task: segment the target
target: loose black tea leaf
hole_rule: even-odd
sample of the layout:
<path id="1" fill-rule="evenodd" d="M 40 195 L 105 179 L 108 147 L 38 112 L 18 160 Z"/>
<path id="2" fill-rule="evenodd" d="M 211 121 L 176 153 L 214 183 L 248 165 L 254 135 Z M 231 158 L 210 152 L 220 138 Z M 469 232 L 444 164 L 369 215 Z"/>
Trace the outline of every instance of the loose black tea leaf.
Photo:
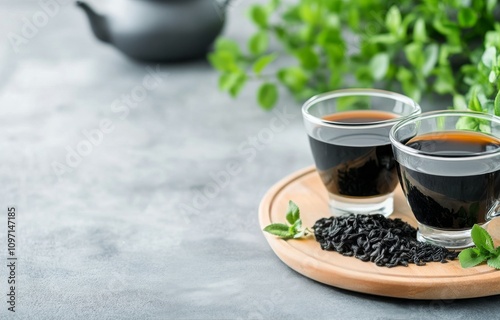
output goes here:
<path id="1" fill-rule="evenodd" d="M 450 251 L 445 248 L 416 241 L 416 229 L 400 219 L 389 219 L 380 214 L 370 215 L 351 215 L 319 219 L 313 227 L 316 240 L 320 243 L 322 250 L 336 251 L 346 256 L 353 256 L 361 260 L 374 262 L 377 266 L 394 267 L 399 265 L 406 266 L 411 263 L 421 266 L 429 262 L 440 262 L 444 263 L 457 257 L 458 253 Z"/>

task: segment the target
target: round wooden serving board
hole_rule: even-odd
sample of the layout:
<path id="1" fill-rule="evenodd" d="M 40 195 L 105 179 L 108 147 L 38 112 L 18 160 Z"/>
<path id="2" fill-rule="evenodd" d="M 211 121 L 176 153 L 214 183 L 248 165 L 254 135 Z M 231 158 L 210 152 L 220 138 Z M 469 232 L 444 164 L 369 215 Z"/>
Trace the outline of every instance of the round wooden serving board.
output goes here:
<path id="1" fill-rule="evenodd" d="M 278 257 L 291 268 L 305 276 L 323 283 L 348 290 L 384 296 L 412 299 L 457 299 L 479 297 L 500 294 L 500 270 L 493 269 L 484 264 L 473 268 L 463 269 L 457 260 L 443 264 L 438 262 L 419 267 L 412 264 L 407 267 L 399 266 L 394 268 L 378 267 L 373 263 L 361 261 L 353 257 L 346 257 L 332 251 L 323 251 L 313 237 L 306 239 L 284 241 L 264 232 L 266 239 Z M 263 198 L 259 210 L 259 221 L 261 228 L 276 222 L 286 223 L 285 215 L 289 200 L 293 200 L 300 208 L 303 225 L 310 227 L 319 219 L 330 216 L 327 201 L 327 193 L 314 167 L 308 167 L 285 178 L 272 187 Z M 395 193 L 395 211 L 391 217 L 400 218 L 415 226 L 415 221 L 399 187 Z M 500 218 L 489 223 L 488 230 L 493 237 L 497 246 L 500 242 Z"/>

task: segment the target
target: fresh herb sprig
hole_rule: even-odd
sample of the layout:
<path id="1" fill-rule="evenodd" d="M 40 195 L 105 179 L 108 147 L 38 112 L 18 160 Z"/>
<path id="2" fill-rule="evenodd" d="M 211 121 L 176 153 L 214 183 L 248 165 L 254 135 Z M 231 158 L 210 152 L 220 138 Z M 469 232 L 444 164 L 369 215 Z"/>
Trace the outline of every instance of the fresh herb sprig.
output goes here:
<path id="1" fill-rule="evenodd" d="M 307 228 L 303 228 L 302 223 L 300 216 L 300 209 L 294 202 L 290 200 L 289 203 L 286 215 L 286 219 L 289 224 L 277 223 L 271 224 L 265 227 L 263 230 L 269 233 L 277 236 L 282 239 L 288 240 L 289 239 L 297 239 L 309 236 L 313 232 Z"/>
<path id="2" fill-rule="evenodd" d="M 461 252 L 458 257 L 461 265 L 464 268 L 468 268 L 473 267 L 480 264 L 485 261 L 486 261 L 489 266 L 496 269 L 500 269 L 500 247 L 495 248 L 492 238 L 488 232 L 477 224 L 475 224 L 472 229 L 471 234 L 472 239 L 476 247 L 466 249 Z"/>

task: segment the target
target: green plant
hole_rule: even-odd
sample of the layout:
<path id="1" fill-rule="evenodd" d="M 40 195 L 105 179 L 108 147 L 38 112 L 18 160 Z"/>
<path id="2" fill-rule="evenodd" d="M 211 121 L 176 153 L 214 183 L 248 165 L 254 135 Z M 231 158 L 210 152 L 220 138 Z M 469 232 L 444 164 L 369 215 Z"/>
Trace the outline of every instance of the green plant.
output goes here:
<path id="1" fill-rule="evenodd" d="M 403 0 L 391 3 L 385 0 L 298 0 L 293 3 L 271 0 L 266 5 L 251 5 L 248 15 L 258 29 L 248 40 L 247 49 L 243 50 L 236 42 L 223 38 L 217 40 L 214 52 L 209 55 L 210 62 L 220 73 L 219 88 L 235 98 L 249 80 L 261 81 L 257 94 L 258 104 L 268 111 L 278 102 L 279 86 L 283 86 L 299 100 L 304 100 L 315 94 L 347 86 L 383 88 L 402 92 L 419 101 L 423 94 L 431 92 L 452 97 L 456 109 L 467 108 L 466 100 L 471 98 L 473 90 L 481 103 L 481 111 L 495 112 L 492 99 L 498 90 L 500 70 L 500 24 L 495 23 L 494 13 L 497 6 L 497 0 Z"/>
<path id="2" fill-rule="evenodd" d="M 278 223 L 274 223 L 267 226 L 262 230 L 264 231 L 277 236 L 282 239 L 286 240 L 291 239 L 298 239 L 306 237 L 314 232 L 307 228 L 303 228 L 302 223 L 300 216 L 300 211 L 298 206 L 294 202 L 290 200 L 289 203 L 286 215 L 286 219 L 289 224 Z"/>
<path id="3" fill-rule="evenodd" d="M 495 30 L 486 32 L 484 42 L 484 50 L 471 57 L 472 63 L 461 68 L 464 75 L 464 83 L 469 89 L 467 96 L 469 102 L 468 109 L 475 111 L 495 114 L 499 117 L 500 113 L 500 24 L 495 24 Z M 464 100 L 461 96 L 456 94 L 454 104 L 456 107 L 464 109 Z"/>
<path id="4" fill-rule="evenodd" d="M 475 224 L 471 231 L 471 236 L 474 243 L 476 247 L 464 249 L 459 255 L 459 259 L 460 263 L 463 268 L 468 268 L 473 267 L 485 261 L 486 261 L 489 266 L 493 268 L 500 269 L 500 247 L 495 248 L 492 238 L 486 230 L 479 226 L 480 225 Z"/>

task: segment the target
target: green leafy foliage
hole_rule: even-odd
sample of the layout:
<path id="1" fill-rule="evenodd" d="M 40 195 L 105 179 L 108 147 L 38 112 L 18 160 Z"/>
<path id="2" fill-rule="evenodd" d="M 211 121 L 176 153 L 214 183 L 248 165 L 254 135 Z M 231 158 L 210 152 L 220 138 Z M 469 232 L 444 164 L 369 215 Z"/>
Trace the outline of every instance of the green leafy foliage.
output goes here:
<path id="1" fill-rule="evenodd" d="M 300 219 L 300 210 L 296 204 L 292 201 L 290 199 L 288 209 L 286 214 L 286 218 L 289 223 L 292 224 L 293 224 Z"/>
<path id="2" fill-rule="evenodd" d="M 248 81 L 257 81 L 267 85 L 258 86 L 257 101 L 266 110 L 271 109 L 278 101 L 269 85 L 283 86 L 301 102 L 315 94 L 344 87 L 373 87 L 402 92 L 418 101 L 425 94 L 434 93 L 449 97 L 456 109 L 467 109 L 500 115 L 500 102 L 494 102 L 500 87 L 500 25 L 497 18 L 500 7 L 497 0 L 477 1 L 437 0 L 402 0 L 397 3 L 383 0 L 353 1 L 298 0 L 291 2 L 269 0 L 267 4 L 250 5 L 248 16 L 257 31 L 247 39 L 246 49 L 232 40 L 221 38 L 217 41 L 214 51 L 209 54 L 209 61 L 220 74 L 219 88 L 236 97 Z"/>
<path id="3" fill-rule="evenodd" d="M 468 249 L 461 250 L 463 251 L 459 254 L 459 260 L 463 268 L 468 268 L 473 267 L 485 261 L 488 257 L 482 254 L 478 248 L 468 248 Z"/>
<path id="4" fill-rule="evenodd" d="M 269 233 L 277 236 L 283 239 L 288 239 L 293 238 L 293 233 L 292 235 L 289 231 L 290 227 L 284 224 L 279 223 L 275 223 L 265 227 L 263 230 Z"/>
<path id="5" fill-rule="evenodd" d="M 268 35 L 267 33 L 263 31 L 259 31 L 250 38 L 248 44 L 248 48 L 250 52 L 251 53 L 255 55 L 259 55 L 264 53 L 267 50 L 269 41 Z"/>
<path id="6" fill-rule="evenodd" d="M 372 58 L 370 62 L 370 67 L 371 73 L 374 79 L 377 80 L 381 80 L 386 74 L 388 70 L 390 62 L 389 59 L 390 59 L 388 54 L 386 53 L 379 53 Z"/>
<path id="7" fill-rule="evenodd" d="M 474 243 L 481 253 L 485 253 L 486 254 L 490 253 L 494 254 L 495 252 L 494 244 L 492 238 L 486 230 L 482 228 L 477 225 L 475 225 L 472 230 L 471 233 L 471 237 Z"/>
<path id="8" fill-rule="evenodd" d="M 500 247 L 495 249 L 494 244 L 492 238 L 486 230 L 479 226 L 480 225 L 475 224 L 471 231 L 471 237 L 476 247 L 462 250 L 458 257 L 461 265 L 464 268 L 468 268 L 473 267 L 485 261 L 486 261 L 489 266 L 500 270 Z"/>
<path id="9" fill-rule="evenodd" d="M 487 264 L 491 267 L 496 269 L 500 269 L 500 255 L 497 255 L 497 256 L 489 258 L 487 261 Z"/>
<path id="10" fill-rule="evenodd" d="M 458 16 L 458 21 L 460 26 L 462 27 L 469 28 L 475 25 L 478 19 L 478 16 L 476 12 L 471 8 L 463 7 L 459 9 Z"/>
<path id="11" fill-rule="evenodd" d="M 500 91 L 499 91 L 496 96 L 494 102 L 494 113 L 496 116 L 500 116 Z"/>
<path id="12" fill-rule="evenodd" d="M 258 101 L 261 106 L 265 109 L 271 109 L 274 105 L 276 102 L 278 98 L 278 91 L 276 85 L 272 83 L 263 83 L 259 89 L 258 94 Z"/>
<path id="13" fill-rule="evenodd" d="M 284 68 L 278 71 L 277 76 L 280 82 L 284 84 L 287 87 L 293 92 L 300 92 L 306 85 L 308 80 L 308 76 L 302 68 L 298 67 L 287 67 L 289 68 Z"/>
<path id="14" fill-rule="evenodd" d="M 252 68 L 253 72 L 257 75 L 260 75 L 261 73 L 267 66 L 268 65 L 276 59 L 276 55 L 274 54 L 268 54 L 270 55 L 265 55 L 261 57 L 253 64 Z"/>
<path id="15" fill-rule="evenodd" d="M 285 240 L 292 239 L 297 239 L 308 236 L 313 232 L 307 228 L 302 228 L 302 221 L 300 217 L 300 209 L 294 202 L 290 200 L 286 214 L 286 219 L 289 225 L 284 224 L 280 223 L 274 223 L 265 227 L 263 231 L 267 232 Z"/>
<path id="16" fill-rule="evenodd" d="M 252 22 L 261 28 L 266 28 L 268 25 L 268 14 L 267 9 L 260 5 L 253 5 L 252 7 L 251 5 L 249 12 Z"/>

